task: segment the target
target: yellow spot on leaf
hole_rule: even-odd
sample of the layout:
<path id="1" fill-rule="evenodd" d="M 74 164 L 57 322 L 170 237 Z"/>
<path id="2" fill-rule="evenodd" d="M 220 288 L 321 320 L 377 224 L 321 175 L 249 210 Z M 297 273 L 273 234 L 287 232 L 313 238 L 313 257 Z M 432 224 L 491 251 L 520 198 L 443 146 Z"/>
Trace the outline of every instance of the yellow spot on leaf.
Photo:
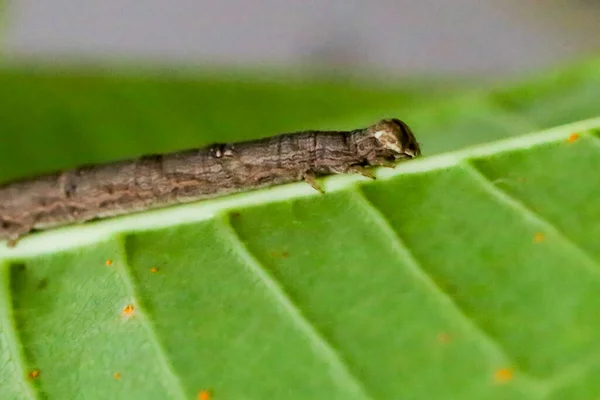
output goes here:
<path id="1" fill-rule="evenodd" d="M 106 259 L 105 265 L 107 266 L 111 266 L 113 263 L 113 261 L 109 259 L 107 261 Z"/>
<path id="2" fill-rule="evenodd" d="M 533 240 L 535 243 L 539 243 L 545 240 L 545 235 L 543 233 L 539 232 L 535 234 Z"/>
<path id="3" fill-rule="evenodd" d="M 30 379 L 34 379 L 39 377 L 40 373 L 40 371 L 36 369 L 36 370 L 31 371 L 28 375 Z"/>
<path id="4" fill-rule="evenodd" d="M 569 136 L 568 141 L 570 143 L 572 143 L 578 140 L 580 136 L 578 133 L 573 133 Z"/>
<path id="5" fill-rule="evenodd" d="M 209 400 L 211 399 L 211 395 L 210 391 L 206 390 L 201 390 L 198 394 L 198 400 Z"/>
<path id="6" fill-rule="evenodd" d="M 123 310 L 123 314 L 126 316 L 129 316 L 133 314 L 134 310 L 134 306 L 132 304 L 128 304 L 130 305 L 125 306 Z"/>
<path id="7" fill-rule="evenodd" d="M 513 370 L 509 368 L 503 368 L 496 370 L 494 374 L 494 381 L 497 383 L 506 383 L 512 380 L 513 378 Z"/>
<path id="8" fill-rule="evenodd" d="M 120 372 L 119 374 L 118 372 L 114 374 L 114 379 L 118 379 L 117 380 L 121 378 Z"/>
<path id="9" fill-rule="evenodd" d="M 158 268 L 157 267 L 153 267 L 149 270 L 153 273 L 154 273 L 158 272 Z"/>

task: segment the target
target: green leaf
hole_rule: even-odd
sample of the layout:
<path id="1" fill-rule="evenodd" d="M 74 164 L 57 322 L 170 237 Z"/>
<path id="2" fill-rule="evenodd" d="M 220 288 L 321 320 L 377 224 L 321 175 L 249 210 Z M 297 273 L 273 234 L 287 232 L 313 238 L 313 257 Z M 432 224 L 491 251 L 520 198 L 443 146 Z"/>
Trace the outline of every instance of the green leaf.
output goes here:
<path id="1" fill-rule="evenodd" d="M 600 274 L 596 241 L 600 218 L 597 196 L 600 178 L 588 172 L 600 168 L 600 140 L 591 129 L 600 126 L 600 119 L 473 149 L 404 163 L 395 170 L 379 170 L 376 183 L 352 176 L 326 178 L 327 195 L 313 195 L 304 184 L 295 184 L 88 225 L 56 230 L 28 238 L 13 251 L 4 250 L 3 328 L 5 353 L 2 392 L 23 396 L 29 391 L 50 398 L 74 398 L 83 390 L 92 398 L 191 398 L 200 390 L 210 388 L 222 398 L 393 398 L 402 393 L 408 398 L 541 398 L 579 387 L 589 369 L 597 366 Z M 40 369 L 39 377 L 31 381 L 24 376 L 31 369 Z M 573 144 L 567 139 L 576 130 L 581 135 Z M 132 303 L 133 314 L 123 312 Z"/>
<path id="2" fill-rule="evenodd" d="M 91 162 L 209 142 L 215 139 L 234 140 L 317 126 L 317 122 L 347 128 L 387 110 L 412 110 L 406 119 L 423 142 L 427 157 L 378 171 L 376 182 L 352 175 L 325 178 L 326 195 L 320 195 L 303 182 L 30 235 L 14 249 L 0 247 L 0 391 L 3 399 L 138 399 L 195 399 L 201 390 L 211 390 L 213 399 L 586 399 L 598 392 L 600 304 L 599 195 L 600 119 L 574 123 L 535 134 L 519 135 L 554 122 L 567 123 L 569 115 L 588 116 L 595 109 L 584 100 L 560 116 L 556 92 L 538 82 L 424 104 L 425 95 L 362 90 L 330 84 L 326 90 L 287 86 L 223 82 L 198 84 L 144 79 L 29 76 L 15 79 L 12 72 L 14 99 L 0 119 L 24 138 L 2 135 L 2 180 L 81 162 Z M 580 83 L 596 75 L 579 67 L 580 79 L 555 82 L 564 95 L 584 90 L 594 102 L 596 93 Z M 204 126 L 208 115 L 226 126 L 195 137 L 195 131 Z M 189 134 L 180 142 L 160 135 L 168 128 Z M 62 128 L 68 145 L 55 139 Z M 183 99 L 205 99 L 198 107 Z M 17 147 L 34 142 L 31 152 Z M 215 101 L 221 90 L 233 92 Z M 22 117 L 30 104 L 30 119 Z"/>

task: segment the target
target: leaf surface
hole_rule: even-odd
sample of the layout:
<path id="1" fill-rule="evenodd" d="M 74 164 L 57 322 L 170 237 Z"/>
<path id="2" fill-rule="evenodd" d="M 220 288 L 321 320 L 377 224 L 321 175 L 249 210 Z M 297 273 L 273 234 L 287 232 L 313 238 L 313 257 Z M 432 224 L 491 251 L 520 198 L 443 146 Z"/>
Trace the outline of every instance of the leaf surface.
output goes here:
<path id="1" fill-rule="evenodd" d="M 414 116 L 433 155 L 401 164 L 395 169 L 378 169 L 376 182 L 352 175 L 325 178 L 326 195 L 320 195 L 303 182 L 31 235 L 12 250 L 0 247 L 0 392 L 5 399 L 136 398 L 195 399 L 202 390 L 210 390 L 215 399 L 313 398 L 320 399 L 586 399 L 600 391 L 595 375 L 600 366 L 599 331 L 600 252 L 596 244 L 600 228 L 599 196 L 600 120 L 590 120 L 459 150 L 464 147 L 551 125 L 539 107 L 502 103 L 497 92 L 467 96 L 414 111 Z M 115 156 L 108 138 L 97 158 Z M 59 164 L 44 158 L 28 172 Z M 78 162 L 80 155 L 74 153 L 65 163 Z M 314 121 L 325 116 L 314 110 Z M 383 104 L 365 112 L 375 114 Z M 191 112 L 180 123 L 189 123 Z M 134 118 L 129 133 L 139 122 Z"/>

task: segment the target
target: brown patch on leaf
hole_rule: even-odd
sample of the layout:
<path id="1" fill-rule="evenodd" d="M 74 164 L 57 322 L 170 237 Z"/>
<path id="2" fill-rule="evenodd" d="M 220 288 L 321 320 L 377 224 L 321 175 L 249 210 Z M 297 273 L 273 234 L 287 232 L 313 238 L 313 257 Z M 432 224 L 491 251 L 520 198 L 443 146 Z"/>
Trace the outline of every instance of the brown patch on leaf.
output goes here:
<path id="1" fill-rule="evenodd" d="M 440 343 L 444 343 L 442 344 L 449 343 L 452 339 L 452 337 L 446 332 L 441 332 L 437 334 L 436 340 Z"/>
<path id="2" fill-rule="evenodd" d="M 39 290 L 41 290 L 45 289 L 48 285 L 48 279 L 46 278 L 44 278 L 40 280 L 37 287 L 38 287 Z"/>
<path id="3" fill-rule="evenodd" d="M 287 251 L 282 251 L 280 252 L 276 251 L 272 251 L 268 254 L 273 258 L 286 258 L 290 255 L 289 254 Z"/>

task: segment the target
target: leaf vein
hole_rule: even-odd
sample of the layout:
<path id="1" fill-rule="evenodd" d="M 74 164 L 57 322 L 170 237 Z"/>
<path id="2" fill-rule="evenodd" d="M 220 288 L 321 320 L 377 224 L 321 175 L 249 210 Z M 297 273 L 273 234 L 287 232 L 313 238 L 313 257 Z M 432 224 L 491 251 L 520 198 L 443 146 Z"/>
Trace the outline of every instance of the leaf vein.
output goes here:
<path id="1" fill-rule="evenodd" d="M 583 264 L 593 275 L 600 276 L 600 264 L 582 248 L 572 240 L 554 224 L 532 210 L 524 203 L 492 183 L 484 173 L 471 162 L 467 160 L 461 163 L 464 170 L 487 192 L 500 203 L 509 207 L 532 223 L 544 228 L 547 232 L 551 232 L 565 247 L 569 248 L 572 253 L 581 260 Z"/>
<path id="2" fill-rule="evenodd" d="M 374 399 L 368 392 L 363 381 L 353 374 L 346 362 L 340 355 L 340 351 L 321 334 L 314 324 L 308 319 L 285 291 L 281 283 L 275 279 L 250 251 L 244 243 L 237 232 L 224 216 L 220 225 L 227 241 L 250 270 L 257 276 L 284 311 L 286 315 L 296 327 L 311 343 L 330 368 L 331 375 L 340 386 L 352 388 L 357 398 L 362 398 L 366 400 Z"/>
<path id="3" fill-rule="evenodd" d="M 127 293 L 134 305 L 135 315 L 145 330 L 148 338 L 158 356 L 158 362 L 164 371 L 167 382 L 172 393 L 175 397 L 182 400 L 187 399 L 183 385 L 175 372 L 163 347 L 156 333 L 152 323 L 146 314 L 142 303 L 139 299 L 134 278 L 131 269 L 126 243 L 127 237 L 123 236 L 119 238 L 119 243 L 123 256 L 121 261 L 116 263 L 116 268 Z"/>
<path id="4" fill-rule="evenodd" d="M 438 301 L 443 305 L 451 317 L 462 325 L 468 331 L 472 332 L 491 354 L 522 370 L 513 358 L 509 355 L 500 342 L 499 342 L 460 307 L 450 294 L 443 290 L 434 280 L 413 254 L 404 241 L 393 227 L 385 216 L 368 198 L 359 186 L 355 192 L 356 204 L 361 206 L 370 216 L 374 224 L 389 240 L 394 251 L 405 260 L 406 264 L 413 276 L 421 282 L 432 295 L 436 296 Z M 521 388 L 533 394 L 540 396 L 547 392 L 542 381 L 521 371 Z"/>
<path id="5" fill-rule="evenodd" d="M 27 374 L 26 357 L 24 353 L 20 348 L 20 342 L 17 331 L 13 314 L 11 291 L 9 284 L 10 280 L 10 262 L 0 263 L 0 287 L 4 293 L 0 297 L 0 334 L 4 335 L 10 356 L 10 358 L 14 364 L 15 369 L 20 376 L 19 383 L 26 398 L 34 400 L 39 398 L 37 390 L 33 386 L 26 378 Z"/>
<path id="6" fill-rule="evenodd" d="M 585 250 L 572 240 L 556 226 L 554 224 L 532 210 L 524 203 L 510 194 L 493 184 L 484 173 L 471 162 L 467 161 L 462 163 L 463 168 L 480 184 L 482 188 L 492 195 L 497 201 L 510 207 L 531 222 L 543 227 L 547 232 L 551 232 L 563 245 L 571 251 L 574 256 L 579 258 L 587 270 L 595 276 L 600 276 L 600 264 Z M 578 362 L 564 368 L 563 372 L 547 378 L 544 381 L 553 389 L 564 386 L 586 373 L 586 367 L 577 366 Z M 595 365 L 593 361 L 599 359 L 597 355 L 591 355 L 592 362 L 583 363 L 591 368 Z"/>

